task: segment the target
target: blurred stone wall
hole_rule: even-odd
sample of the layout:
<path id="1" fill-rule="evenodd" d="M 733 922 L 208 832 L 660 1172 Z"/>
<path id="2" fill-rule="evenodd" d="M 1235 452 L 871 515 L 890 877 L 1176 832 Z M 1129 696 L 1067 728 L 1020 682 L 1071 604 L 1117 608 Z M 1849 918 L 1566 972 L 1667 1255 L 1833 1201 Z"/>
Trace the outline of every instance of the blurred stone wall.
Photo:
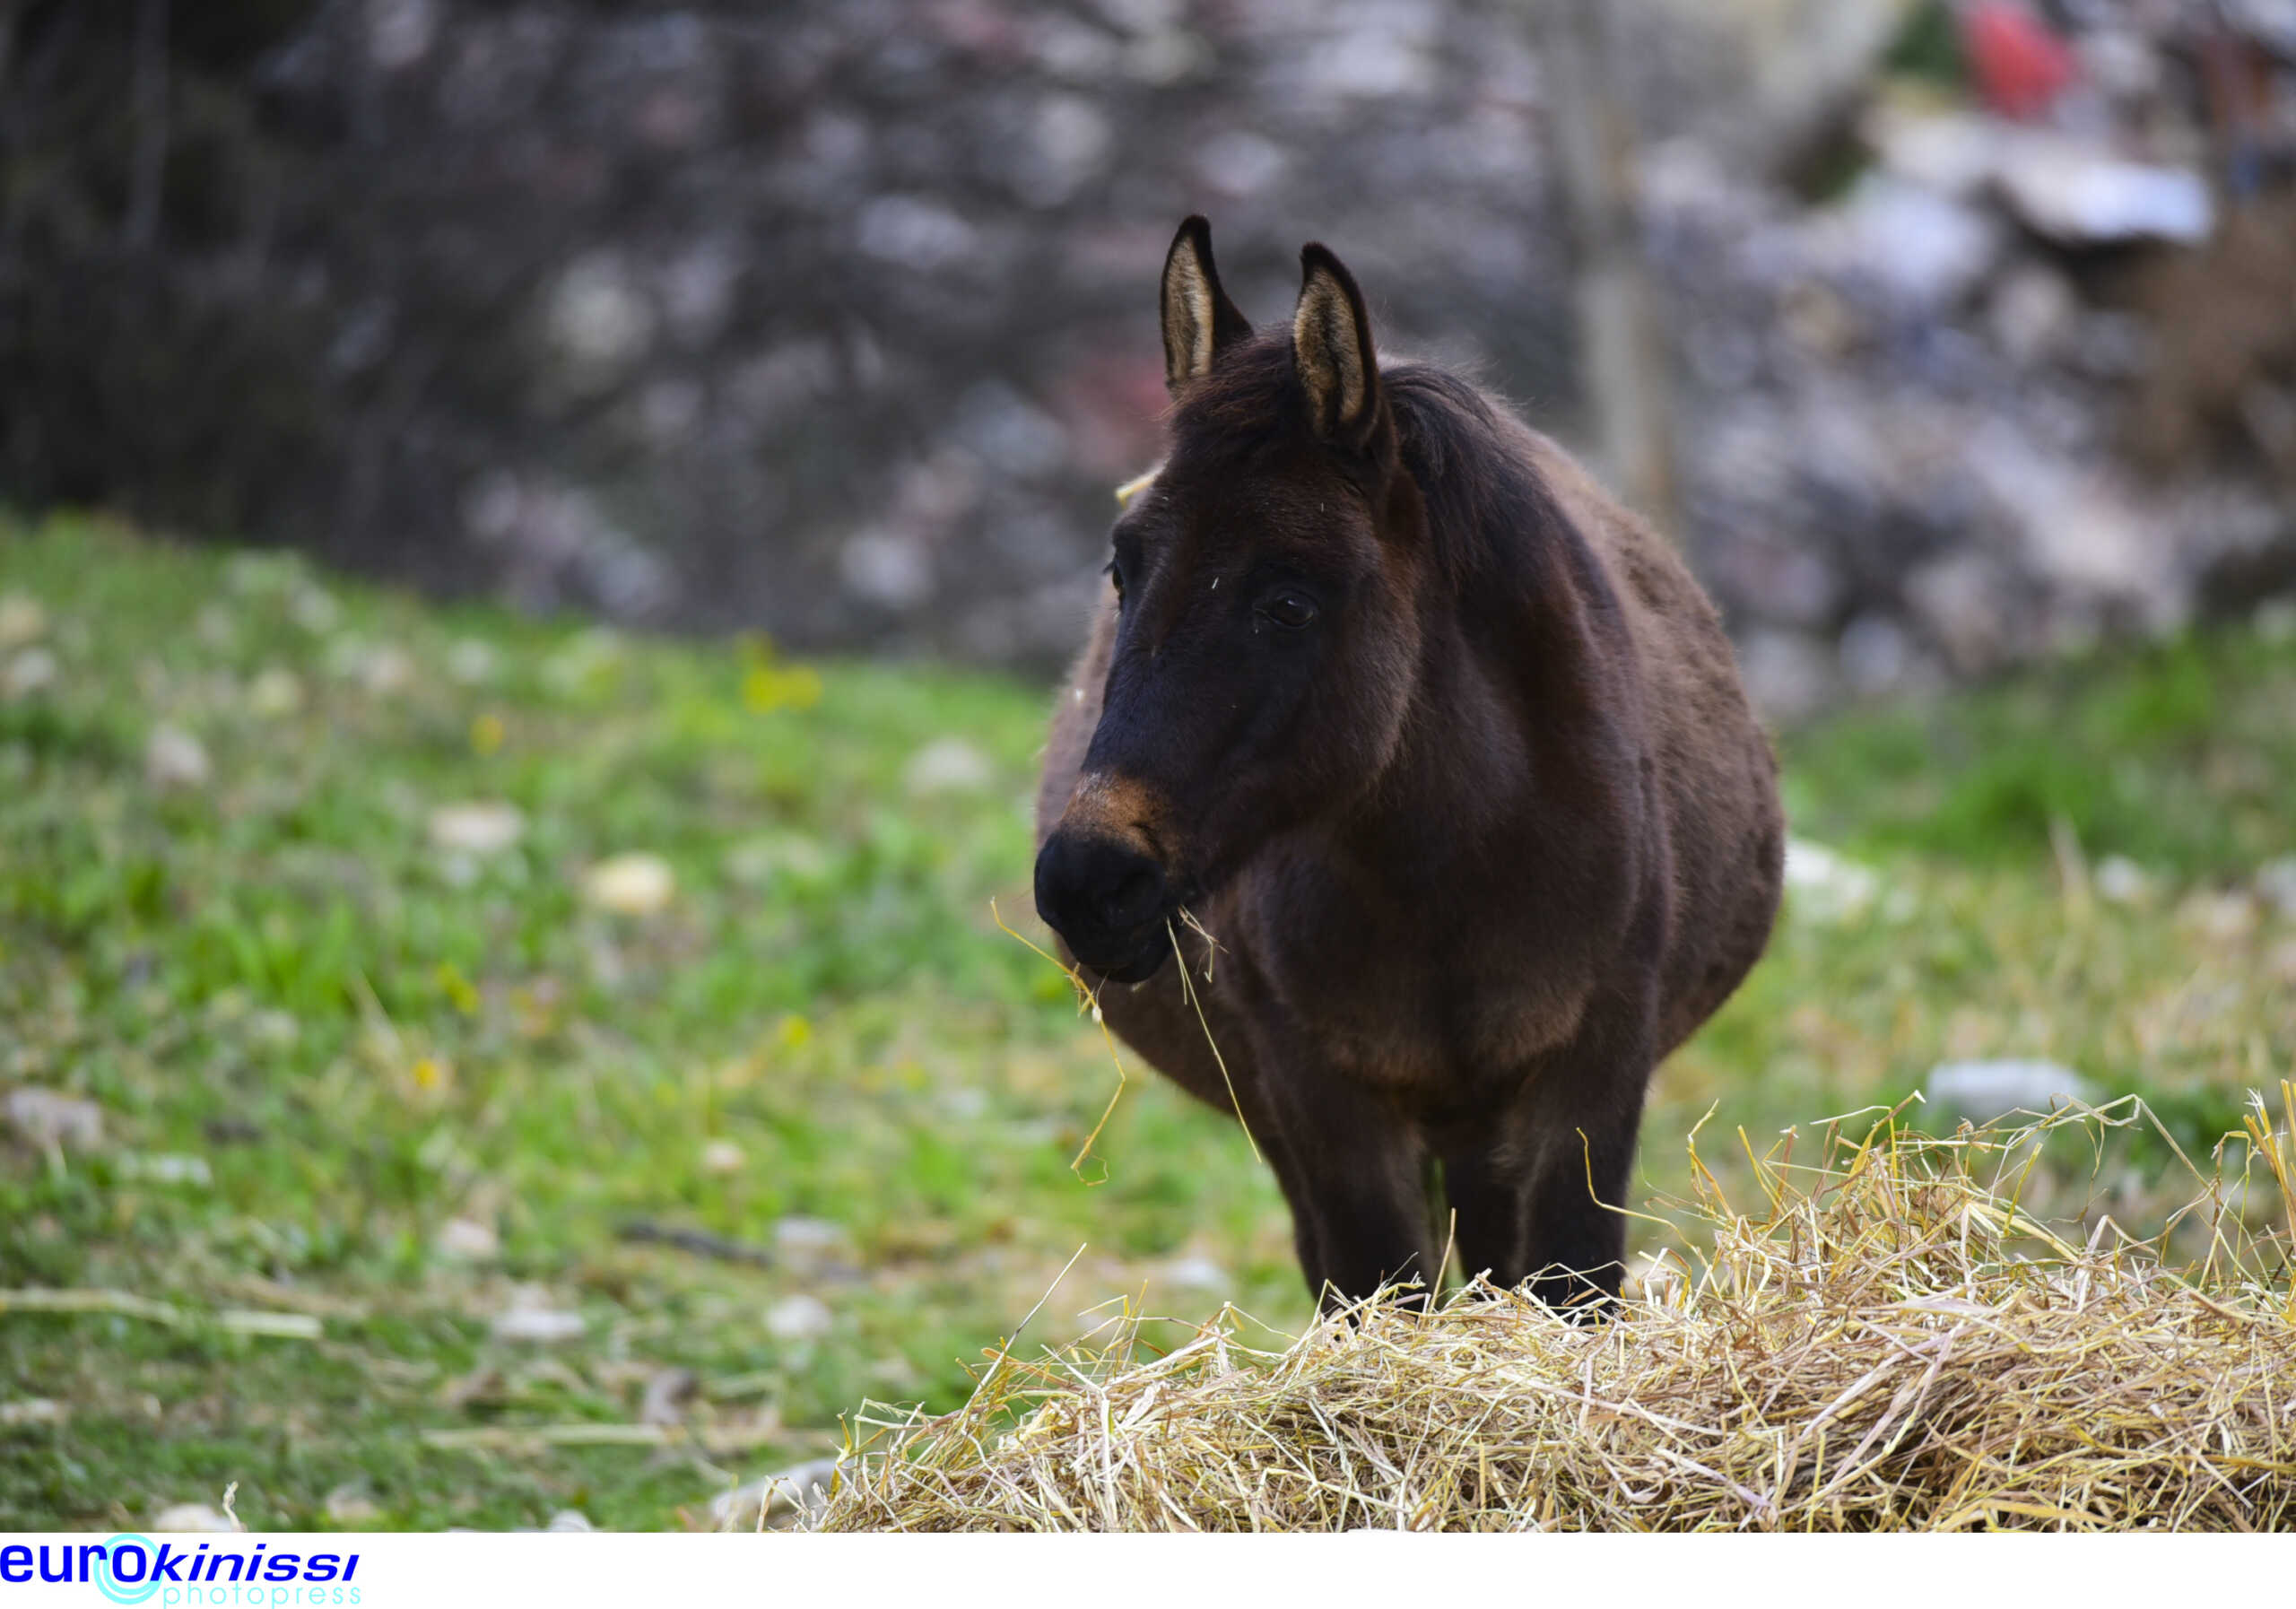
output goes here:
<path id="1" fill-rule="evenodd" d="M 1495 0 L 881 0 L 665 7 L 578 0 L 14 0 L 0 24 L 0 497 L 108 502 L 180 530 L 299 543 L 336 561 L 433 587 L 697 630 L 763 629 L 796 646 L 929 652 L 1041 668 L 1074 647 L 1118 483 L 1153 456 L 1161 396 L 1153 280 L 1177 218 L 1208 212 L 1231 288 L 1260 320 L 1289 309 L 1301 241 L 1324 239 L 1358 270 L 1389 347 L 1466 362 L 1567 439 L 1576 426 L 1567 282 L 1546 195 L 1537 67 L 1523 5 Z M 2268 260 L 2279 168 L 2184 239 L 2141 230 L 2086 239 L 2020 201 L 2005 151 L 2170 167 L 2217 193 L 2196 18 L 2221 8 L 2094 0 L 2049 9 L 2083 54 L 2083 100 L 2050 131 L 2011 127 L 1934 84 L 1909 109 L 1876 89 L 1880 61 L 1926 9 L 1909 0 L 1646 0 L 1632 12 L 1631 96 L 1648 141 L 1643 197 L 1678 377 L 1685 544 L 1720 596 L 1765 701 L 1790 716 L 1848 693 L 1972 674 L 2098 633 L 2172 625 L 2215 598 L 2270 591 L 2296 520 L 2264 436 L 2296 400 Z M 2181 305 L 2218 306 L 2226 274 L 2256 282 L 2231 375 L 2173 352 Z M 2243 61 L 2284 100 L 2291 60 L 2266 0 L 2241 0 Z M 2227 395 L 2194 400 L 2157 379 L 2168 370 Z"/>
<path id="2" fill-rule="evenodd" d="M 1195 207 L 1215 214 L 1223 266 L 1246 309 L 1264 319 L 1288 312 L 1303 239 L 1332 240 L 1370 284 L 1390 338 L 1476 361 L 1517 392 L 1552 399 L 1568 388 L 1521 28 L 1502 8 L 1281 0 L 1186 6 L 1166 0 L 653 5 L 415 0 L 274 4 L 224 39 L 204 32 L 213 4 L 175 4 L 165 213 L 154 241 L 126 239 L 139 0 L 99 1 L 19 18 L 5 121 L 13 163 L 0 278 L 0 474 L 17 498 L 108 499 L 178 525 L 301 542 L 340 561 L 436 585 L 697 628 L 761 627 L 800 645 L 902 646 L 1046 665 L 1071 651 L 1117 484 L 1150 461 L 1162 399 L 1154 281 L 1177 219 Z"/>

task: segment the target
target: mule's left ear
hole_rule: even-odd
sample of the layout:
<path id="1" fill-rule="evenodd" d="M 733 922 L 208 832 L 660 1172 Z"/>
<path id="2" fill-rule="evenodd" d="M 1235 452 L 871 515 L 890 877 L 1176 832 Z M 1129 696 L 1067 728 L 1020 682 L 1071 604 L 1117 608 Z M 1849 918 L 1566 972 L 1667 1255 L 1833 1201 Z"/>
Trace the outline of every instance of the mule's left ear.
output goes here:
<path id="1" fill-rule="evenodd" d="M 1311 423 L 1320 437 L 1345 448 L 1360 448 L 1370 439 L 1378 411 L 1378 376 L 1368 314 L 1361 293 L 1349 272 L 1327 248 L 1313 242 L 1302 249 L 1303 283 L 1293 321 L 1295 366 L 1306 395 Z"/>

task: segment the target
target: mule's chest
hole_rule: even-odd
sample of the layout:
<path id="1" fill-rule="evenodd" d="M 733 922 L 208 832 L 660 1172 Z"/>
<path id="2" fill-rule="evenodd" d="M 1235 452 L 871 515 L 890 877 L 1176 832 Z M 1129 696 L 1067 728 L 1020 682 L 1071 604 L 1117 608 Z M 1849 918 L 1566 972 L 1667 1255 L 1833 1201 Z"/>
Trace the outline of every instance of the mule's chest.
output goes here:
<path id="1" fill-rule="evenodd" d="M 1262 996 L 1257 1014 L 1323 1068 L 1401 1095 L 1448 1100 L 1464 1086 L 1517 1070 L 1575 1032 L 1588 992 L 1583 969 L 1563 963 L 1504 900 L 1492 900 L 1488 890 L 1435 888 L 1412 899 L 1326 865 L 1289 864 L 1242 883 L 1225 917 L 1243 975 L 1237 987 Z"/>

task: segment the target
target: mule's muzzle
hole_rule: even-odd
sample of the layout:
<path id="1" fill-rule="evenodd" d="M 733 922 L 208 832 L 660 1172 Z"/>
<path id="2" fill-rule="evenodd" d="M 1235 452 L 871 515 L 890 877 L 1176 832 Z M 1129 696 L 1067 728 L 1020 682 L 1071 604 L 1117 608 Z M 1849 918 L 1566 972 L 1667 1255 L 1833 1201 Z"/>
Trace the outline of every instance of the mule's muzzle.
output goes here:
<path id="1" fill-rule="evenodd" d="M 1056 931 L 1082 966 L 1118 982 L 1139 982 L 1152 976 L 1173 952 L 1166 925 L 1177 903 L 1165 872 L 1155 859 L 1121 840 L 1100 834 L 1061 829 L 1048 837 L 1035 865 L 1035 895 L 1039 916 Z"/>

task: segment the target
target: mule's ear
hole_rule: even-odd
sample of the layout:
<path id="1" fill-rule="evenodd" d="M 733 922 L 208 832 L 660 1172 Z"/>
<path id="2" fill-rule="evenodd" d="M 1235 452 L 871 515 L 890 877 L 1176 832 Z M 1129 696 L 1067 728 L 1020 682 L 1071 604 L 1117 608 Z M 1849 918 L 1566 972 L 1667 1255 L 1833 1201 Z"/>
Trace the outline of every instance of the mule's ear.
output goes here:
<path id="1" fill-rule="evenodd" d="M 1181 225 L 1168 253 L 1161 281 L 1161 326 L 1169 388 L 1176 392 L 1208 372 L 1221 352 L 1251 335 L 1251 325 L 1222 291 L 1213 262 L 1208 222 L 1200 215 L 1191 215 Z"/>
<path id="2" fill-rule="evenodd" d="M 1325 439 L 1350 448 L 1361 448 L 1369 439 L 1378 412 L 1378 376 L 1368 314 L 1361 293 L 1350 273 L 1326 248 L 1312 242 L 1302 249 L 1303 283 L 1293 321 L 1295 361 L 1314 429 Z"/>

